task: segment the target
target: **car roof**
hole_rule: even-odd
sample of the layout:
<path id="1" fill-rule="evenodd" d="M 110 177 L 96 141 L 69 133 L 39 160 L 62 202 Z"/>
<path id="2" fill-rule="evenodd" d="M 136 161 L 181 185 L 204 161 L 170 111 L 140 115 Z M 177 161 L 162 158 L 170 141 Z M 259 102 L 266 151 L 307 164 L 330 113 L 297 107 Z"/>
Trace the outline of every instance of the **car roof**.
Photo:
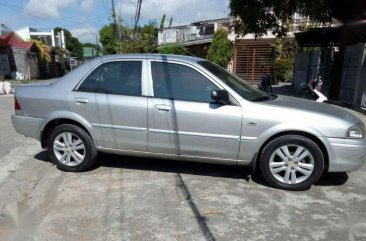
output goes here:
<path id="1" fill-rule="evenodd" d="M 205 60 L 197 57 L 181 55 L 163 54 L 116 54 L 112 55 L 106 55 L 93 59 L 98 62 L 112 60 L 125 59 L 129 58 L 146 59 L 162 60 L 169 61 L 177 61 L 188 62 L 192 62 L 197 63 L 195 62 L 200 61 Z"/>

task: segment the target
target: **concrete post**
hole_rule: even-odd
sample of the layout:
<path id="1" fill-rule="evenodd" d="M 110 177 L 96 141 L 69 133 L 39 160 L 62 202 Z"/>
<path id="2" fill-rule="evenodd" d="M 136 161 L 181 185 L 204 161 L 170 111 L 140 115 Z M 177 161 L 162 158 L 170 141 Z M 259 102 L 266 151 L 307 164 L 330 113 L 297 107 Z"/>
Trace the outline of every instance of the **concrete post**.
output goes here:
<path id="1" fill-rule="evenodd" d="M 55 44 L 55 38 L 54 31 L 52 28 L 51 33 L 52 47 L 53 47 L 57 46 Z"/>
<path id="2" fill-rule="evenodd" d="M 61 47 L 64 49 L 66 49 L 66 45 L 65 41 L 64 30 L 61 30 Z"/>

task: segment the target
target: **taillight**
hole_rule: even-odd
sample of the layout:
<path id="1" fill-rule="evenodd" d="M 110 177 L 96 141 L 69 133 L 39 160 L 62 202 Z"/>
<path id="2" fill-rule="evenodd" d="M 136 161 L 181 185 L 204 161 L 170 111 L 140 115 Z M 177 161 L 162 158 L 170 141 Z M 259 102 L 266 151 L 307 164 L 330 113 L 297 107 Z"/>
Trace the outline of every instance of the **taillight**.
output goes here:
<path id="1" fill-rule="evenodd" d="M 15 110 L 21 110 L 21 107 L 18 101 L 14 95 L 15 105 Z"/>

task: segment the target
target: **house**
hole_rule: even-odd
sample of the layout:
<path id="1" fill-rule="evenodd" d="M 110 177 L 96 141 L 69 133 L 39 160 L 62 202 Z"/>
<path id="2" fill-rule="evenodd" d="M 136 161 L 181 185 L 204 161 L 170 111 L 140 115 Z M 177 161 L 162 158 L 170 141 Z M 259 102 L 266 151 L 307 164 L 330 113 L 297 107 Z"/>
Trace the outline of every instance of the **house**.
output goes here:
<path id="1" fill-rule="evenodd" d="M 160 45 L 170 43 L 181 43 L 186 46 L 198 44 L 211 43 L 214 33 L 218 28 L 222 27 L 227 28 L 230 23 L 230 18 L 221 18 L 223 19 L 218 19 L 203 21 L 194 22 L 188 25 L 178 26 L 165 28 L 158 33 L 158 44 Z"/>
<path id="2" fill-rule="evenodd" d="M 39 78 L 38 50 L 39 51 L 36 45 L 32 42 L 24 41 L 18 36 L 14 32 L 0 36 L 0 56 L 1 66 L 0 75 L 10 75 L 11 72 L 18 72 L 24 75 L 25 79 L 30 79 Z"/>
<path id="3" fill-rule="evenodd" d="M 49 31 L 40 31 L 34 28 L 28 27 L 24 27 L 22 28 L 15 31 L 15 32 L 19 37 L 25 41 L 28 41 L 32 39 L 40 40 L 50 47 L 60 47 L 64 49 L 65 49 L 65 38 L 63 29 L 58 35 L 55 35 L 54 31 L 53 29 Z"/>
<path id="4" fill-rule="evenodd" d="M 218 29 L 223 29 L 227 30 L 229 34 L 228 37 L 234 44 L 234 51 L 233 58 L 228 67 L 230 71 L 231 71 L 252 84 L 257 84 L 265 73 L 270 73 L 273 65 L 274 59 L 272 52 L 272 46 L 277 38 L 269 33 L 261 39 L 255 39 L 254 35 L 248 35 L 241 37 L 236 36 L 234 32 L 230 30 L 230 26 L 232 23 L 232 18 L 219 18 L 221 19 L 216 19 L 194 22 L 188 25 L 165 28 L 158 33 L 158 44 L 161 45 L 172 43 L 179 43 L 188 48 L 189 52 L 199 57 L 205 58 L 209 47 L 212 42 L 214 34 Z"/>

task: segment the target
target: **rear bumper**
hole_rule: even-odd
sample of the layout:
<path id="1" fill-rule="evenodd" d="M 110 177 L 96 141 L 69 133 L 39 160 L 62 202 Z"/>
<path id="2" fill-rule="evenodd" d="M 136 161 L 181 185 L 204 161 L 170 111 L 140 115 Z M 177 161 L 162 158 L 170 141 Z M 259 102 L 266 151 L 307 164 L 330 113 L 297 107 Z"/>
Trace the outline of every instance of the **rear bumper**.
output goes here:
<path id="1" fill-rule="evenodd" d="M 40 140 L 40 135 L 44 120 L 45 119 L 40 118 L 28 117 L 21 116 L 13 114 L 11 117 L 13 126 L 15 130 L 19 133 L 28 137 L 31 137 L 35 139 Z"/>
<path id="2" fill-rule="evenodd" d="M 359 139 L 361 140 L 353 139 L 331 138 L 323 138 L 323 142 L 327 144 L 327 146 L 329 157 L 329 163 L 328 172 L 347 172 L 354 171 L 358 169 L 365 163 L 366 157 L 366 139 Z"/>

